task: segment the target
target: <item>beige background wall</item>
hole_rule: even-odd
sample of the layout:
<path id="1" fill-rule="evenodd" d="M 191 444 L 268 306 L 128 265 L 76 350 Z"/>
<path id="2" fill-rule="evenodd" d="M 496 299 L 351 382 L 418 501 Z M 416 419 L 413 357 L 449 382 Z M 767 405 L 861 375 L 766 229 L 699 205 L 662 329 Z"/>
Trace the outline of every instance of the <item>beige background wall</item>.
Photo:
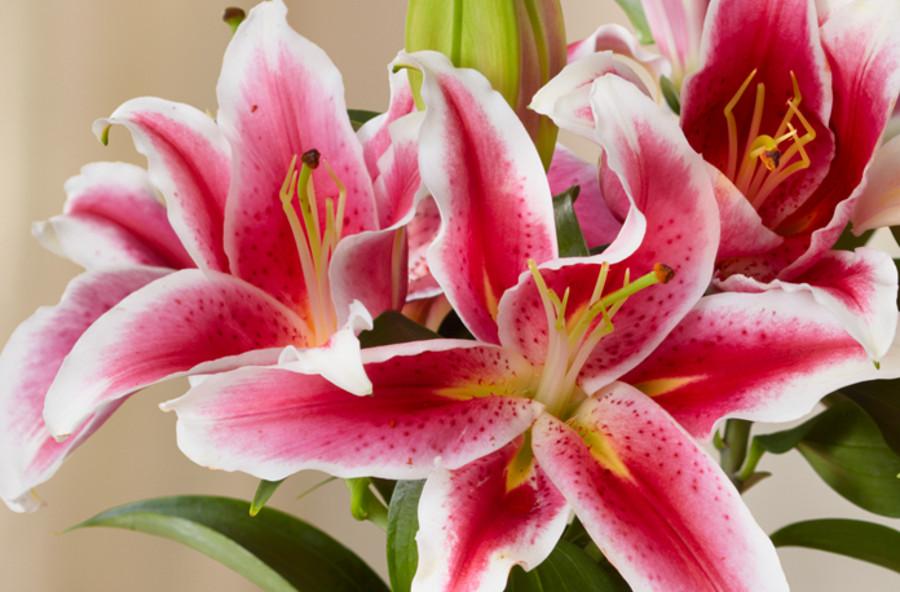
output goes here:
<path id="1" fill-rule="evenodd" d="M 17 323 L 39 305 L 55 302 L 75 267 L 41 250 L 29 235 L 30 222 L 57 214 L 63 202 L 62 183 L 86 162 L 102 159 L 139 161 L 123 131 L 114 132 L 110 148 L 101 147 L 89 132 L 90 123 L 130 97 L 150 94 L 183 101 L 214 110 L 214 86 L 228 30 L 218 19 L 226 0 L 0 0 L 0 259 L 0 340 L 4 341 Z M 0 508 L 0 591 L 241 591 L 254 589 L 236 575 L 200 555 L 163 540 L 120 531 L 98 530 L 59 534 L 64 528 L 107 507 L 146 497 L 180 493 L 211 493 L 248 497 L 256 483 L 246 476 L 208 472 L 186 461 L 175 448 L 172 417 L 158 412 L 157 403 L 177 393 L 182 384 L 172 384 L 135 396 L 40 492 L 50 505 L 38 514 L 15 515 Z M 324 47 L 344 73 L 351 107 L 379 109 L 386 99 L 385 66 L 402 43 L 404 0 L 288 0 L 294 27 Z M 791 520 L 828 515 L 864 515 L 820 484 L 803 462 L 791 456 L 764 463 L 778 474 L 746 497 L 768 531 Z M 333 483 L 298 502 L 295 495 L 322 477 L 315 474 L 292 478 L 277 495 L 273 504 L 307 518 L 361 553 L 383 572 L 382 534 L 372 525 L 355 523 L 346 512 L 347 498 L 340 483 Z M 795 590 L 879 592 L 897 589 L 899 578 L 887 571 L 842 558 L 789 549 L 781 554 Z M 623 20 L 612 0 L 564 0 L 571 39 L 582 36 L 603 20 Z M 249 9 L 253 2 L 230 0 Z"/>

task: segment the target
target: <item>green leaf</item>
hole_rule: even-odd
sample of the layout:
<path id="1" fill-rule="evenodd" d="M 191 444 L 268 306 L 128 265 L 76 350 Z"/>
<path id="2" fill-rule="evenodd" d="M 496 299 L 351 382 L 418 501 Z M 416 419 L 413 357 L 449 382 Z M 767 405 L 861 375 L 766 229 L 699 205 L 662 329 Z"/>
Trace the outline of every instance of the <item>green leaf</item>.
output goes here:
<path id="1" fill-rule="evenodd" d="M 892 226 L 891 225 L 890 230 L 897 244 L 900 245 L 900 226 Z"/>
<path id="2" fill-rule="evenodd" d="M 667 104 L 676 115 L 680 115 L 680 102 L 679 93 L 673 82 L 667 76 L 660 76 L 660 87 Z"/>
<path id="3" fill-rule="evenodd" d="M 838 239 L 833 248 L 839 250 L 843 250 L 852 251 L 859 247 L 866 245 L 874 233 L 874 230 L 865 231 L 862 235 L 857 236 L 852 233 L 850 225 L 848 225 L 844 230 Z"/>
<path id="4" fill-rule="evenodd" d="M 560 256 L 567 257 L 588 256 L 589 252 L 573 207 L 574 203 L 578 196 L 580 189 L 579 185 L 575 185 L 553 198 L 554 211 L 559 252 Z"/>
<path id="5" fill-rule="evenodd" d="M 388 513 L 387 538 L 387 560 L 392 592 L 409 592 L 417 566 L 417 551 L 415 537 L 418 530 L 417 507 L 425 481 L 398 481 L 392 495 Z"/>
<path id="6" fill-rule="evenodd" d="M 651 32 L 644 12 L 640 0 L 615 0 L 616 2 L 624 12 L 637 33 L 639 40 L 641 44 L 648 45 L 653 43 L 653 37 Z"/>
<path id="7" fill-rule="evenodd" d="M 292 516 L 270 508 L 263 508 L 255 518 L 248 516 L 249 504 L 245 501 L 221 497 L 193 496 L 177 496 L 140 501 L 113 508 L 75 526 L 70 530 L 91 527 L 110 527 L 132 530 L 167 538 L 189 546 L 233 569 L 267 592 L 350 592 L 387 591 L 385 584 L 358 556 L 321 531 Z"/>
<path id="8" fill-rule="evenodd" d="M 362 347 L 365 348 L 396 343 L 433 339 L 440 336 L 396 311 L 387 311 L 375 319 L 373 329 L 360 333 L 359 338 Z"/>
<path id="9" fill-rule="evenodd" d="M 847 519 L 820 519 L 801 522 L 789 525 L 772 534 L 772 541 L 777 546 L 797 546 L 831 552 L 879 565 L 900 573 L 900 532 L 886 526 L 867 522 Z"/>
<path id="10" fill-rule="evenodd" d="M 354 131 L 358 131 L 367 121 L 381 114 L 377 112 L 367 110 L 353 109 L 348 109 L 347 112 Z"/>
<path id="11" fill-rule="evenodd" d="M 548 558 L 529 573 L 517 566 L 511 572 L 506 592 L 628 592 L 630 588 L 616 571 L 607 562 L 599 563 L 595 562 L 579 547 L 565 540 L 561 540 Z"/>
<path id="12" fill-rule="evenodd" d="M 895 453 L 900 454 L 900 380 L 881 380 L 858 384 L 844 388 L 843 392 L 861 407 L 877 425 L 885 442 Z"/>
<path id="13" fill-rule="evenodd" d="M 770 452 L 780 454 L 795 447 L 823 480 L 839 494 L 864 509 L 887 516 L 900 517 L 900 457 L 887 445 L 877 425 L 859 405 L 844 395 L 836 394 L 829 397 L 830 405 L 828 409 L 794 429 L 755 438 L 756 442 Z"/>
<path id="14" fill-rule="evenodd" d="M 272 496 L 280 485 L 284 482 L 284 480 L 272 481 L 261 480 L 258 486 L 250 506 L 249 512 L 250 516 L 256 516 Z"/>

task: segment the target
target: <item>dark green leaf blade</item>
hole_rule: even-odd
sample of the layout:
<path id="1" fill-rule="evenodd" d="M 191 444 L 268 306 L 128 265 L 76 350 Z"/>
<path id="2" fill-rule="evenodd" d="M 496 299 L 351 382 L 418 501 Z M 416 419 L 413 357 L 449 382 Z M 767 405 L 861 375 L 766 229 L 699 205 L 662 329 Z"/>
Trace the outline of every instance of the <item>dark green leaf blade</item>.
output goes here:
<path id="1" fill-rule="evenodd" d="M 324 590 L 339 592 L 387 591 L 386 586 L 370 567 L 348 549 L 318 529 L 282 512 L 264 507 L 255 518 L 248 516 L 249 504 L 245 501 L 221 497 L 195 496 L 176 496 L 134 502 L 105 511 L 75 526 L 71 530 L 89 527 L 111 527 L 138 531 L 170 539 L 192 547 L 236 571 L 264 590 L 279 592 L 317 592 Z"/>
<path id="2" fill-rule="evenodd" d="M 580 191 L 579 186 L 575 185 L 553 198 L 554 211 L 559 252 L 560 256 L 566 257 L 588 256 L 589 252 L 574 210 L 574 203 Z"/>
<path id="3" fill-rule="evenodd" d="M 900 531 L 882 525 L 849 519 L 821 519 L 795 523 L 784 527 L 770 536 L 775 546 L 796 546 L 820 550 L 839 554 L 882 566 L 900 573 Z"/>
<path id="4" fill-rule="evenodd" d="M 874 233 L 874 230 L 867 231 L 858 236 L 853 233 L 849 224 L 844 230 L 836 242 L 833 248 L 837 250 L 843 250 L 852 251 L 859 247 L 866 245 Z"/>
<path id="5" fill-rule="evenodd" d="M 379 113 L 373 111 L 357 109 L 348 109 L 347 112 L 354 131 L 358 131 L 360 127 L 373 118 L 379 115 Z"/>
<path id="6" fill-rule="evenodd" d="M 885 516 L 900 517 L 900 456 L 887 445 L 877 425 L 859 405 L 845 395 L 837 393 L 830 396 L 828 409 L 792 430 L 756 437 L 755 441 L 769 452 L 781 454 L 795 447 L 824 481 L 839 494 L 860 507 Z"/>
<path id="7" fill-rule="evenodd" d="M 624 12 L 637 33 L 639 40 L 641 44 L 648 45 L 653 43 L 653 37 L 640 0 L 615 0 Z"/>
<path id="8" fill-rule="evenodd" d="M 842 391 L 861 407 L 878 426 L 885 441 L 896 453 L 900 455 L 900 380 L 882 380 L 858 384 L 846 388 Z"/>
<path id="9" fill-rule="evenodd" d="M 417 512 L 419 500 L 425 481 L 398 481 L 393 491 L 388 513 L 387 540 L 387 557 L 390 581 L 393 592 L 409 592 L 417 566 L 417 551 L 415 537 L 418 530 L 418 521 Z"/>
<path id="10" fill-rule="evenodd" d="M 378 316 L 374 321 L 373 329 L 360 333 L 359 338 L 362 347 L 365 348 L 397 343 L 439 338 L 440 336 L 396 311 L 388 311 Z"/>
<path id="11" fill-rule="evenodd" d="M 579 547 L 562 539 L 547 559 L 532 571 L 527 572 L 516 566 L 511 572 L 506 592 L 627 592 L 631 589 L 618 573 L 607 563 L 596 563 Z"/>

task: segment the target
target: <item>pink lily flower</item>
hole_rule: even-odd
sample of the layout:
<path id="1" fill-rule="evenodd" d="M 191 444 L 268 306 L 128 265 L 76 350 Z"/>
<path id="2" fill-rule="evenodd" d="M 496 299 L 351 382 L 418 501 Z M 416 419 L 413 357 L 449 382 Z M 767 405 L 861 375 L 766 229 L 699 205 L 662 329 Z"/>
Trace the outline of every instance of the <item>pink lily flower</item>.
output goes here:
<path id="1" fill-rule="evenodd" d="M 601 135 L 609 142 L 608 160 L 633 205 L 617 240 L 600 256 L 558 260 L 549 188 L 538 155 L 514 113 L 478 72 L 455 68 L 440 54 L 423 52 L 399 57 L 396 65 L 422 70 L 425 111 L 418 156 L 423 182 L 439 205 L 443 225 L 427 257 L 435 277 L 477 341 L 437 339 L 362 350 L 365 369 L 374 387 L 371 396 L 354 396 L 321 377 L 270 367 L 248 367 L 214 376 L 163 407 L 178 413 L 178 446 L 198 464 L 274 480 L 304 469 L 318 469 L 340 477 L 428 478 L 419 505 L 418 566 L 414 591 L 500 591 L 513 564 L 534 568 L 552 551 L 573 510 L 601 549 L 636 590 L 787 590 L 773 545 L 755 523 L 726 476 L 660 405 L 621 379 L 636 368 L 694 306 L 711 280 L 719 232 L 713 188 L 703 162 L 689 147 L 678 126 L 633 86 L 613 76 L 596 82 Z"/>
<path id="2" fill-rule="evenodd" d="M 865 187 L 864 179 L 900 91 L 900 39 L 895 33 L 900 25 L 897 3 L 874 0 L 828 3 L 827 14 L 817 15 L 813 0 L 789 0 L 758 3 L 739 0 L 712 0 L 706 16 L 700 69 L 684 83 L 681 125 L 691 145 L 705 157 L 714 179 L 722 224 L 722 238 L 717 258 L 716 286 L 725 291 L 758 292 L 775 289 L 806 292 L 837 316 L 876 361 L 886 355 L 895 336 L 897 273 L 888 255 L 865 247 L 851 253 L 830 250 L 846 226 Z M 600 69 L 589 58 L 572 64 L 535 96 L 533 108 L 552 117 L 561 126 L 589 136 L 595 113 L 584 109 L 585 84 L 615 69 Z M 614 176 L 601 174 L 603 200 L 620 220 L 628 210 Z"/>
<path id="3" fill-rule="evenodd" d="M 356 334 L 371 322 L 371 316 L 406 302 L 406 225 L 414 215 L 421 192 L 415 156 L 420 115 L 413 113 L 411 94 L 399 76 L 393 77 L 390 111 L 368 124 L 358 139 L 348 119 L 340 74 L 323 51 L 287 26 L 285 4 L 278 0 L 259 4 L 237 31 L 226 52 L 217 90 L 220 108 L 216 121 L 189 105 L 150 98 L 129 100 L 94 128 L 105 141 L 109 125 L 123 125 L 132 133 L 137 149 L 148 158 L 149 172 L 122 163 L 91 164 L 67 184 L 66 213 L 35 228 L 44 245 L 89 269 L 73 281 L 56 307 L 41 309 L 17 329 L 0 355 L 0 415 L 4 422 L 0 452 L 0 495 L 13 510 L 35 509 L 31 488 L 51 478 L 68 454 L 104 422 L 129 394 L 169 377 L 233 369 L 245 363 L 277 363 L 299 370 L 311 365 L 351 392 L 366 393 L 372 388 L 362 369 Z M 165 207 L 156 197 L 157 188 L 165 198 Z"/>
<path id="4" fill-rule="evenodd" d="M 668 59 L 672 67 L 671 78 L 676 87 L 680 87 L 685 78 L 696 70 L 700 62 L 701 45 L 704 19 L 711 0 L 640 0 L 656 46 L 660 53 Z"/>

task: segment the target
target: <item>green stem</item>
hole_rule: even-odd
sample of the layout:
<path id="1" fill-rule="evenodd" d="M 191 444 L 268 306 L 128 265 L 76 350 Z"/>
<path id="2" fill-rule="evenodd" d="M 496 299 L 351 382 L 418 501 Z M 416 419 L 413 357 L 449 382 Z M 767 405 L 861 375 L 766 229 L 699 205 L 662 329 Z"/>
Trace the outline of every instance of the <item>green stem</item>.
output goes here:
<path id="1" fill-rule="evenodd" d="M 737 475 L 737 479 L 742 483 L 746 482 L 755 472 L 759 462 L 765 452 L 765 450 L 755 438 L 751 442 L 749 452 L 743 467 Z"/>
<path id="2" fill-rule="evenodd" d="M 746 420 L 730 419 L 726 422 L 723 440 L 724 447 L 720 450 L 720 466 L 729 477 L 740 489 L 738 474 L 746 459 L 752 423 Z"/>
<path id="3" fill-rule="evenodd" d="M 351 513 L 355 519 L 362 521 L 369 521 L 385 530 L 387 526 L 388 509 L 377 497 L 370 488 L 371 480 L 368 478 L 357 478 L 355 479 L 347 479 L 345 482 L 350 492 L 351 498 Z"/>

